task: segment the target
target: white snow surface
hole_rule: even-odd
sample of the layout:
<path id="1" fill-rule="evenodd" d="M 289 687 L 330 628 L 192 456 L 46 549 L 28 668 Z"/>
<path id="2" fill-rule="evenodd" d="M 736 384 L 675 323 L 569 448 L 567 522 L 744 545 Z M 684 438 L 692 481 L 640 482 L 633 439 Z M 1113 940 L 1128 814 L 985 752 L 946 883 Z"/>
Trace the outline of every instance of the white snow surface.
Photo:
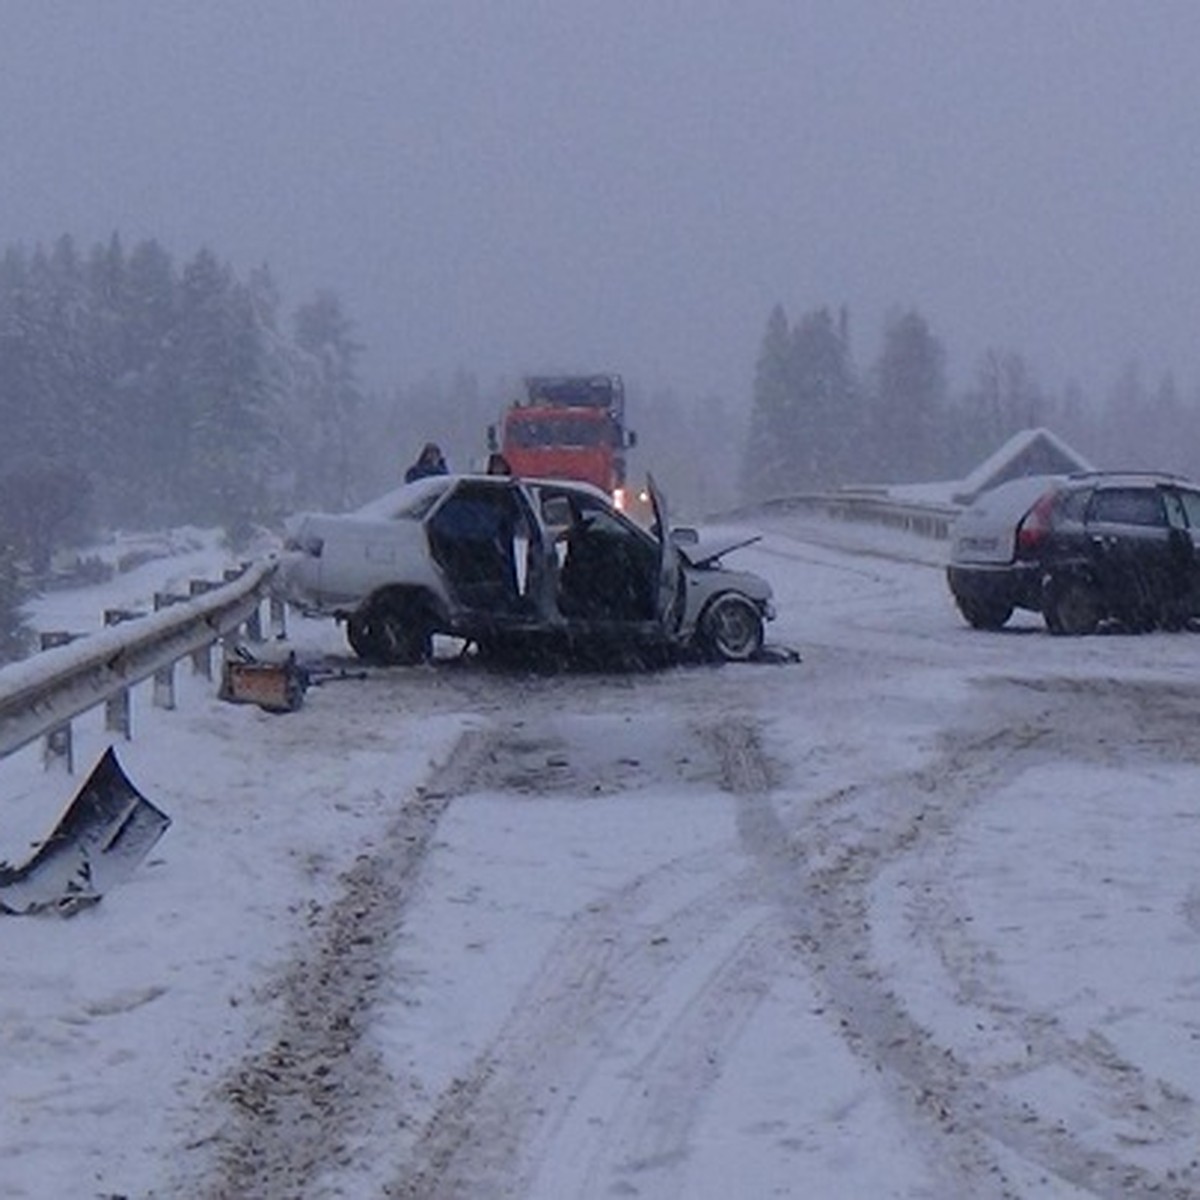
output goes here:
<path id="1" fill-rule="evenodd" d="M 161 712 L 137 689 L 132 740 L 116 745 L 127 774 L 174 822 L 133 879 L 76 916 L 1 917 L 0 1195 L 17 1198 L 314 1197 L 742 1198 L 1200 1196 L 1195 1134 L 1200 1125 L 1200 724 L 1200 636 L 1179 633 L 1058 640 L 1027 616 L 996 635 L 969 630 L 954 612 L 940 568 L 942 545 L 864 527 L 782 516 L 763 523 L 764 539 L 730 558 L 772 580 L 779 613 L 769 638 L 800 650 L 797 665 L 685 666 L 648 674 L 501 674 L 443 651 L 438 664 L 335 679 L 310 689 L 301 710 L 281 716 L 216 700 L 214 685 L 180 664 L 177 709 Z M 76 721 L 76 777 L 44 769 L 37 745 L 1 762 L 0 857 L 19 862 L 48 830 L 108 741 L 96 712 Z M 94 628 L 104 607 L 148 605 L 152 592 L 222 566 L 211 544 L 95 588 L 50 596 L 30 609 L 39 628 Z M 346 655 L 336 626 L 291 616 L 289 644 L 305 658 Z"/>

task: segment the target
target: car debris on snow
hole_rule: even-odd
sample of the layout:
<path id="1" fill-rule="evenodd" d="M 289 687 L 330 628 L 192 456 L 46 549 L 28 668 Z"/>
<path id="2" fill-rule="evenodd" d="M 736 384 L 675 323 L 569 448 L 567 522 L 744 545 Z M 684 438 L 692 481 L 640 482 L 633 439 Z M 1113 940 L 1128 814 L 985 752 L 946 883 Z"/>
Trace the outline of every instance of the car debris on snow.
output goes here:
<path id="1" fill-rule="evenodd" d="M 99 901 L 105 892 L 128 879 L 168 828 L 171 819 L 138 791 L 126 775 L 110 745 L 51 832 L 22 865 L 0 864 L 0 912 L 10 915 L 25 915 L 49 911 L 68 916 Z"/>

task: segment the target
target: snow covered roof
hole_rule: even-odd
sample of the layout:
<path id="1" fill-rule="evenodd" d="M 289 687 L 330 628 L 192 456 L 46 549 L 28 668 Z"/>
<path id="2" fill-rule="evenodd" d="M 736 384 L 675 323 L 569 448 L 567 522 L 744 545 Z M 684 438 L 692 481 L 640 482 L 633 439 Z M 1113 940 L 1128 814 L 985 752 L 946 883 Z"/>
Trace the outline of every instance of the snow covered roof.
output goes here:
<path id="1" fill-rule="evenodd" d="M 1096 469 L 1091 463 L 1050 430 L 1040 427 L 1021 431 L 1015 434 L 957 485 L 953 498 L 956 503 L 969 504 L 983 491 L 1017 476 L 1039 474 L 1065 474 Z"/>
<path id="2" fill-rule="evenodd" d="M 889 498 L 907 503 L 951 507 L 957 502 L 953 498 L 964 485 L 960 480 L 938 481 L 890 486 L 883 490 Z"/>

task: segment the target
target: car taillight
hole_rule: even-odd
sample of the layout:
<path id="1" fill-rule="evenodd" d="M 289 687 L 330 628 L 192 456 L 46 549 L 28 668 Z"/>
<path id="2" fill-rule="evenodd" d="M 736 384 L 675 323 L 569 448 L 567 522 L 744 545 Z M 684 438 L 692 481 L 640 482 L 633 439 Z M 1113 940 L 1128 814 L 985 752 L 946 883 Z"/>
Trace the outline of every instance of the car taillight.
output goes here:
<path id="1" fill-rule="evenodd" d="M 1047 492 L 1037 500 L 1018 526 L 1016 539 L 1018 556 L 1035 554 L 1051 531 L 1055 492 Z"/>

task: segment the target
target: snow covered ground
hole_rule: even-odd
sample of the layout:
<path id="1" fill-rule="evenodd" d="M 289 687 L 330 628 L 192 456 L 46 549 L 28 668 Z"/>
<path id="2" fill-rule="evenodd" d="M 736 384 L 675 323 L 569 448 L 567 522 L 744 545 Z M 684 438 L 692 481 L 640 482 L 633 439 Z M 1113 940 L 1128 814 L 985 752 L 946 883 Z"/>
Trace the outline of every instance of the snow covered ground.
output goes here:
<path id="1" fill-rule="evenodd" d="M 535 1198 L 1184 1197 L 1200 1195 L 1195 1136 L 1200 1123 L 1200 810 L 1196 635 L 1051 639 L 1032 618 L 991 636 L 963 626 L 938 571 L 941 546 L 866 528 L 777 517 L 762 544 L 733 556 L 774 582 L 780 615 L 771 636 L 801 650 L 801 664 L 682 668 L 644 675 L 502 675 L 456 660 L 314 687 L 300 712 L 279 716 L 216 701 L 211 684 L 181 672 L 178 710 L 157 712 L 139 690 L 122 764 L 174 824 L 132 881 L 77 916 L 3 919 L 5 979 L 0 991 L 0 1192 L 11 1197 L 511 1197 Z M 43 769 L 37 746 L 0 763 L 0 856 L 21 860 L 79 782 Z M 85 592 L 55 594 L 37 607 L 41 627 L 77 628 L 212 566 L 208 549 Z M 305 654 L 342 653 L 332 626 L 292 619 L 291 640 Z M 96 713 L 76 723 L 80 775 L 107 744 Z"/>

